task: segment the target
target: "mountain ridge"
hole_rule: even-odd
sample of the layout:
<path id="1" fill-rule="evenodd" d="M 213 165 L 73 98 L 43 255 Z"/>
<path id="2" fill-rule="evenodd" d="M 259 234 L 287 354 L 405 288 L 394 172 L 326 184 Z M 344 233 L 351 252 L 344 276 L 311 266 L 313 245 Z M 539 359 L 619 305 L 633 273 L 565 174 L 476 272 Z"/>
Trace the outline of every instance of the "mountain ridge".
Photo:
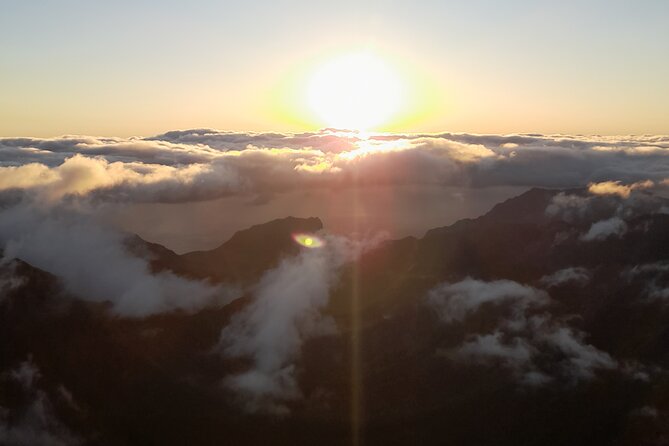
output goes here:
<path id="1" fill-rule="evenodd" d="M 208 444 L 226 441 L 238 444 L 266 444 L 268 434 L 280 444 L 344 444 L 352 440 L 349 422 L 353 386 L 358 384 L 362 434 L 365 444 L 407 444 L 518 445 L 662 445 L 669 436 L 669 354 L 665 351 L 669 334 L 669 312 L 663 298 L 651 294 L 669 288 L 669 278 L 663 266 L 669 262 L 669 215 L 650 212 L 624 213 L 622 196 L 593 197 L 604 202 L 589 219 L 572 223 L 545 211 L 556 195 L 570 191 L 533 189 L 492 209 L 485 215 L 426 232 L 423 238 L 408 237 L 382 243 L 341 267 L 321 316 L 333 320 L 335 331 L 300 339 L 299 355 L 291 360 L 301 397 L 284 402 L 290 413 L 283 418 L 247 413 L 225 379 L 253 368 L 254 356 L 237 358 L 220 354 L 221 332 L 253 308 L 258 298 L 255 284 L 264 273 L 302 250 L 290 237 L 294 231 L 315 232 L 323 230 L 320 219 L 281 219 L 255 226 L 211 250 L 185 254 L 190 264 L 169 249 L 136 238 L 129 240 L 129 251 L 148 260 L 155 272 L 169 271 L 214 282 L 230 280 L 247 286 L 247 293 L 227 305 L 206 307 L 195 312 L 173 311 L 140 318 L 114 316 L 106 303 L 85 302 L 63 292 L 58 278 L 17 260 L 21 284 L 0 301 L 0 350 L 5 380 L 28 357 L 39 369 L 43 388 L 61 420 L 92 444 Z M 470 286 L 488 292 L 502 286 L 534 297 L 523 307 L 526 297 L 487 303 L 452 324 L 445 324 L 428 297 L 433 290 L 457 288 L 467 303 L 477 298 L 465 292 Z M 457 349 L 493 332 L 497 329 L 497 353 L 518 352 L 518 346 L 528 346 L 533 367 L 553 373 L 548 384 L 529 387 L 519 379 L 518 355 L 477 361 L 456 357 Z M 582 239 L 600 217 L 601 208 L 625 220 L 625 231 L 590 240 Z M 567 372 L 588 359 L 606 366 L 578 379 Z M 529 323 L 519 332 L 504 324 L 515 314 L 516 323 L 543 321 L 538 335 Z M 574 350 L 561 350 L 547 341 L 550 337 L 567 336 Z M 58 388 L 64 386 L 82 410 L 69 409 Z M 13 398 L 0 391 L 0 406 L 13 408 Z M 204 260 L 219 262 L 208 271 L 193 271 Z M 554 274 L 561 271 L 579 280 L 560 283 Z M 638 415 L 644 408 L 658 412 L 654 417 Z M 305 275 L 296 273 L 289 282 L 291 286 Z"/>

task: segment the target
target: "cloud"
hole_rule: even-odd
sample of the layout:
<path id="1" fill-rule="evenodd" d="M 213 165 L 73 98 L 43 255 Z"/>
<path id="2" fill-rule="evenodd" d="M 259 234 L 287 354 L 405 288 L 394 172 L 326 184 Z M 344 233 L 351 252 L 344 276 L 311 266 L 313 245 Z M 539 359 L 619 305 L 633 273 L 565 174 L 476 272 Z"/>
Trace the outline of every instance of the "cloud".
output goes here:
<path id="1" fill-rule="evenodd" d="M 37 387 L 40 376 L 39 370 L 33 362 L 29 360 L 22 363 L 3 377 L 4 381 L 12 381 L 19 385 L 26 401 L 22 408 L 11 410 L 0 407 L 0 443 L 7 446 L 24 446 L 28 445 L 43 446 L 75 446 L 84 442 L 70 431 L 55 415 L 52 403 L 46 392 Z"/>
<path id="2" fill-rule="evenodd" d="M 0 258 L 0 305 L 6 299 L 10 292 L 20 287 L 24 283 L 24 279 L 15 273 L 17 263 L 16 263 L 15 259 L 6 258 L 4 256 Z"/>
<path id="3" fill-rule="evenodd" d="M 572 194 L 561 192 L 554 196 L 545 211 L 546 215 L 552 218 L 556 218 L 572 224 L 590 220 L 594 218 L 592 214 L 601 210 L 592 205 L 593 201 L 592 197 L 585 195 Z M 609 214 L 615 212 L 615 207 L 606 206 L 606 210 L 600 211 Z"/>
<path id="4" fill-rule="evenodd" d="M 639 417 L 643 417 L 656 418 L 658 417 L 660 413 L 656 407 L 652 406 L 646 405 L 633 410 L 630 413 L 631 416 Z"/>
<path id="5" fill-rule="evenodd" d="M 593 379 L 596 371 L 622 368 L 620 364 L 608 354 L 585 342 L 585 333 L 572 328 L 545 311 L 551 301 L 546 292 L 529 286 L 506 280 L 487 282 L 468 278 L 459 282 L 441 284 L 431 290 L 427 296 L 428 304 L 437 311 L 443 324 L 466 322 L 467 318 L 481 310 L 486 305 L 496 305 L 495 316 L 495 325 L 490 333 L 465 333 L 465 341 L 458 346 L 441 352 L 451 359 L 489 365 L 500 365 L 512 371 L 521 383 L 528 385 L 541 385 L 558 378 L 574 381 Z M 510 308 L 506 311 L 502 311 L 503 304 Z"/>
<path id="6" fill-rule="evenodd" d="M 592 241 L 603 240 L 610 237 L 621 237 L 627 232 L 635 217 L 669 213 L 669 201 L 661 196 L 647 193 L 648 189 L 655 189 L 664 187 L 664 182 L 653 182 L 648 180 L 627 185 L 616 182 L 591 183 L 586 191 L 581 191 L 572 193 L 560 192 L 553 197 L 545 212 L 548 217 L 561 220 L 574 225 L 588 227 L 580 236 L 581 241 Z"/>
<path id="7" fill-rule="evenodd" d="M 72 216 L 134 203 L 182 203 L 234 196 L 250 197 L 249 202 L 262 202 L 290 191 L 337 190 L 344 188 L 373 188 L 380 185 L 421 190 L 449 185 L 458 187 L 591 185 L 589 195 L 559 194 L 546 212 L 554 216 L 584 223 L 584 241 L 622 233 L 627 220 L 641 211 L 666 212 L 668 206 L 642 192 L 650 182 L 661 188 L 669 174 L 669 139 L 660 137 L 594 137 L 534 135 L 475 135 L 467 134 L 411 135 L 391 134 L 366 136 L 333 130 L 299 134 L 219 132 L 210 128 L 169 132 L 149 138 L 108 138 L 85 136 L 67 136 L 59 138 L 0 138 L 0 242 L 10 247 L 14 253 L 62 277 L 70 290 L 82 295 L 94 291 L 93 281 L 102 288 L 94 299 L 111 301 L 114 308 L 124 314 L 148 314 L 161 308 L 197 308 L 211 291 L 205 284 L 179 281 L 178 277 L 146 274 L 146 263 L 125 254 L 111 228 L 100 227 L 93 217 L 80 220 Z M 134 280 L 116 285 L 112 271 L 97 262 L 97 273 L 88 278 L 80 271 L 90 271 L 93 267 L 62 265 L 55 260 L 70 248 L 78 250 L 78 256 L 94 263 L 93 255 L 83 253 L 90 248 L 104 254 Z M 130 304 L 141 291 L 149 297 L 143 310 Z M 174 295 L 177 289 L 195 296 L 192 306 Z M 78 238 L 72 228 L 82 231 Z"/>
<path id="8" fill-rule="evenodd" d="M 580 267 L 569 267 L 556 271 L 552 274 L 543 276 L 540 280 L 541 284 L 548 287 L 554 287 L 566 284 L 574 284 L 578 286 L 585 286 L 591 279 L 590 273 L 586 268 Z"/>
<path id="9" fill-rule="evenodd" d="M 80 155 L 75 155 L 57 166 L 49 168 L 41 164 L 32 163 L 21 166 L 0 167 L 0 190 L 23 190 L 32 199 L 43 202 L 54 203 L 66 198 L 89 198 L 107 201 L 148 202 L 195 201 L 225 195 L 240 188 L 237 177 L 219 164 L 204 165 L 196 164 L 178 167 L 138 163 L 109 162 L 102 158 L 91 158 Z"/>
<path id="10" fill-rule="evenodd" d="M 186 280 L 168 272 L 152 274 L 146 261 L 131 255 L 125 248 L 125 234 L 104 225 L 90 216 L 64 208 L 40 208 L 31 204 L 24 204 L 0 212 L 0 243 L 4 248 L 4 258 L 19 258 L 62 279 L 66 289 L 82 299 L 101 302 L 109 302 L 113 311 L 124 316 L 140 317 L 155 313 L 179 309 L 192 311 L 208 305 L 225 303 L 235 297 L 234 291 L 223 287 L 214 287 L 206 283 Z"/>
<path id="11" fill-rule="evenodd" d="M 558 348 L 563 354 L 567 356 L 568 365 L 566 365 L 570 373 L 574 374 L 577 379 L 593 379 L 595 370 L 600 369 L 615 369 L 619 364 L 607 353 L 602 351 L 591 345 L 584 342 L 584 334 L 569 327 L 561 326 L 556 327 L 551 327 L 547 330 L 540 332 L 539 339 L 550 345 Z"/>
<path id="12" fill-rule="evenodd" d="M 298 373 L 296 364 L 303 342 L 310 337 L 335 334 L 337 330 L 334 320 L 321 314 L 328 302 L 330 290 L 337 278 L 337 272 L 340 266 L 358 256 L 361 251 L 377 242 L 354 243 L 342 237 L 326 237 L 326 247 L 311 249 L 305 248 L 298 257 L 284 259 L 276 268 L 266 272 L 255 288 L 253 302 L 233 319 L 222 331 L 218 350 L 225 356 L 250 358 L 252 366 L 245 372 L 227 377 L 223 382 L 238 395 L 245 411 L 286 415 L 289 411 L 288 403 L 302 397 L 297 380 Z"/>
<path id="13" fill-rule="evenodd" d="M 653 263 L 648 263 L 634 266 L 624 273 L 628 281 L 639 280 L 642 284 L 645 290 L 645 295 L 651 299 L 669 299 L 669 262 L 663 261 Z"/>
<path id="14" fill-rule="evenodd" d="M 125 251 L 125 234 L 97 219 L 94 211 L 111 204 L 196 202 L 231 196 L 249 196 L 254 203 L 292 191 L 333 190 L 385 186 L 443 191 L 443 186 L 474 188 L 509 186 L 579 187 L 583 191 L 557 194 L 545 212 L 549 217 L 576 224 L 584 242 L 624 235 L 636 215 L 668 211 L 666 202 L 646 192 L 668 186 L 669 171 L 669 139 L 657 137 L 594 137 L 535 135 L 360 135 L 332 130 L 299 134 L 221 132 L 207 129 L 168 132 L 151 138 L 103 138 L 83 136 L 46 139 L 28 138 L 0 138 L 0 242 L 6 258 L 18 257 L 59 277 L 69 292 L 93 302 L 108 302 L 115 315 L 138 317 L 173 310 L 195 311 L 209 305 L 221 305 L 239 296 L 234 290 L 181 278 L 169 272 L 152 274 L 146 261 Z M 299 381 L 301 348 L 307 339 L 336 333 L 335 321 L 323 314 L 341 266 L 366 248 L 331 236 L 325 249 L 306 250 L 266 272 L 252 290 L 250 303 L 222 329 L 216 351 L 228 359 L 237 359 L 247 367 L 224 378 L 222 384 L 238 398 L 244 411 L 285 415 L 303 394 Z M 484 330 L 464 331 L 461 343 L 445 352 L 453 360 L 505 367 L 523 384 L 539 385 L 556 380 L 576 381 L 593 379 L 600 370 L 626 370 L 625 365 L 588 342 L 588 335 L 547 312 L 552 302 L 546 290 L 507 280 L 486 282 L 469 278 L 458 282 L 439 284 L 426 297 L 442 323 L 468 329 L 468 319 L 491 308 L 495 324 Z M 542 277 L 538 284 L 547 288 L 568 284 L 587 285 L 591 272 L 572 266 Z M 0 292 L 17 285 L 9 267 L 0 275 Z M 649 293 L 664 298 L 667 288 L 658 283 Z M 0 423 L 6 435 L 12 429 Z"/>
<path id="15" fill-rule="evenodd" d="M 532 135 L 478 135 L 464 134 L 412 135 L 389 134 L 368 136 L 331 130 L 299 134 L 219 132 L 208 128 L 170 132 L 150 138 L 104 138 L 83 136 L 46 139 L 32 138 L 0 138 L 0 190 L 29 190 L 54 187 L 54 196 L 74 195 L 112 201 L 176 202 L 204 200 L 238 194 L 260 195 L 313 187 L 324 188 L 373 185 L 443 185 L 467 187 L 515 186 L 573 187 L 590 185 L 592 193 L 628 196 L 631 191 L 662 185 L 669 176 L 669 141 L 661 137 L 599 137 Z"/>
<path id="16" fill-rule="evenodd" d="M 515 310 L 521 313 L 531 306 L 543 306 L 549 301 L 548 295 L 543 291 L 508 280 L 501 280 L 490 282 L 481 281 L 470 278 L 454 283 L 444 283 L 430 290 L 427 299 L 431 306 L 436 309 L 442 321 L 446 323 L 451 323 L 455 321 L 462 321 L 470 314 L 477 311 L 481 306 L 488 303 L 495 304 L 507 302 L 513 302 Z"/>
<path id="17" fill-rule="evenodd" d="M 630 272 L 632 275 L 636 275 L 646 273 L 669 273 L 669 262 L 661 262 L 638 265 L 632 268 Z"/>
<path id="18" fill-rule="evenodd" d="M 51 166 L 59 165 L 66 159 L 76 155 L 91 157 L 100 156 L 111 162 L 119 161 L 124 162 L 138 161 L 150 164 L 179 165 L 198 163 L 205 163 L 213 159 L 220 151 L 205 145 L 197 144 L 174 144 L 167 141 L 150 140 L 135 138 L 106 138 L 87 136 L 65 136 L 60 138 L 0 138 L 0 165 L 20 165 L 33 162 L 38 162 Z"/>
<path id="19" fill-rule="evenodd" d="M 504 340 L 504 334 L 498 330 L 493 333 L 473 335 L 449 356 L 461 360 L 469 360 L 476 363 L 487 364 L 493 361 L 497 361 L 521 376 L 522 382 L 532 385 L 540 385 L 553 380 L 550 376 L 531 367 L 532 357 L 538 353 L 535 347 L 522 338 L 516 337 L 509 340 Z"/>
<path id="20" fill-rule="evenodd" d="M 617 195 L 623 198 L 628 198 L 633 190 L 648 189 L 654 187 L 655 183 L 649 180 L 646 180 L 628 185 L 621 184 L 621 181 L 608 181 L 597 183 L 590 183 L 588 189 L 590 193 L 597 195 Z"/>
<path id="21" fill-rule="evenodd" d="M 608 219 L 599 221 L 592 224 L 589 230 L 585 234 L 580 237 L 581 240 L 586 241 L 594 241 L 603 240 L 612 236 L 621 237 L 627 230 L 627 224 L 619 217 L 613 217 Z"/>

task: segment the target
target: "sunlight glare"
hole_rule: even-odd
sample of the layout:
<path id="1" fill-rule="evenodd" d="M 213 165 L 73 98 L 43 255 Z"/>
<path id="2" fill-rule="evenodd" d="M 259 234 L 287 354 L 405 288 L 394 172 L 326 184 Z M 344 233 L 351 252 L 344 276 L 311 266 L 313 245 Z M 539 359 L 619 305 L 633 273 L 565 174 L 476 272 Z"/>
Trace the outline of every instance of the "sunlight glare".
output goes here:
<path id="1" fill-rule="evenodd" d="M 359 51 L 338 56 L 322 65 L 315 70 L 308 85 L 307 95 L 308 105 L 325 126 L 353 130 L 369 130 L 386 123 L 401 110 L 404 100 L 404 87 L 400 78 L 388 63 L 376 54 L 368 51 Z"/>
<path id="2" fill-rule="evenodd" d="M 301 233 L 297 233 L 292 235 L 294 241 L 302 246 L 310 249 L 323 247 L 325 245 L 325 241 L 316 235 L 310 234 Z"/>

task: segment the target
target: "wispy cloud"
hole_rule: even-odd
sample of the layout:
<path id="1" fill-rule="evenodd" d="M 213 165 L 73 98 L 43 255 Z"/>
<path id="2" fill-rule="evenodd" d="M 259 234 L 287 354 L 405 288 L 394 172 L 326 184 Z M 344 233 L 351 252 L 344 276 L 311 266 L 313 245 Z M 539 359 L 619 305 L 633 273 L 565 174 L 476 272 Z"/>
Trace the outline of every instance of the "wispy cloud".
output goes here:
<path id="1" fill-rule="evenodd" d="M 364 242 L 353 242 L 345 238 L 329 236 L 325 247 L 310 249 L 306 247 L 298 257 L 286 259 L 274 269 L 266 272 L 255 288 L 253 302 L 232 320 L 222 331 L 218 350 L 226 357 L 246 357 L 251 359 L 251 368 L 243 373 L 227 377 L 224 384 L 238 395 L 244 409 L 250 412 L 261 412 L 284 416 L 290 411 L 287 404 L 302 397 L 298 382 L 298 360 L 303 342 L 310 337 L 337 334 L 337 329 L 333 319 L 323 315 L 322 311 L 328 303 L 330 290 L 337 280 L 339 268 L 346 262 L 353 260 L 364 250 L 376 244 L 375 240 Z"/>
<path id="2" fill-rule="evenodd" d="M 5 385 L 9 381 L 18 386 L 26 402 L 21 410 L 14 411 L 0 407 L 0 443 L 9 446 L 41 445 L 46 446 L 72 446 L 83 444 L 82 440 L 73 433 L 56 417 L 51 400 L 45 391 L 37 385 L 40 378 L 40 371 L 32 361 L 29 359 L 0 377 Z"/>
<path id="3" fill-rule="evenodd" d="M 512 371 L 524 385 L 541 385 L 556 379 L 571 381 L 593 379 L 597 370 L 626 369 L 607 353 L 586 342 L 586 334 L 570 326 L 563 320 L 553 316 L 549 310 L 551 300 L 545 291 L 511 281 L 503 280 L 487 282 L 468 278 L 458 282 L 441 284 L 431 290 L 427 297 L 428 303 L 437 310 L 441 320 L 444 324 L 462 323 L 486 306 L 496 307 L 495 326 L 488 332 L 465 332 L 465 340 L 460 346 L 443 351 L 445 355 L 455 360 L 489 365 L 500 364 Z"/>
<path id="4" fill-rule="evenodd" d="M 191 311 L 209 305 L 225 303 L 236 296 L 235 290 L 184 279 L 169 272 L 152 273 L 146 260 L 131 255 L 124 246 L 126 235 L 82 213 L 62 208 L 41 208 L 26 204 L 0 212 L 0 242 L 6 259 L 19 258 L 62 279 L 66 289 L 82 299 L 110 303 L 113 311 L 124 316 L 144 316 L 155 313 L 179 309 Z"/>

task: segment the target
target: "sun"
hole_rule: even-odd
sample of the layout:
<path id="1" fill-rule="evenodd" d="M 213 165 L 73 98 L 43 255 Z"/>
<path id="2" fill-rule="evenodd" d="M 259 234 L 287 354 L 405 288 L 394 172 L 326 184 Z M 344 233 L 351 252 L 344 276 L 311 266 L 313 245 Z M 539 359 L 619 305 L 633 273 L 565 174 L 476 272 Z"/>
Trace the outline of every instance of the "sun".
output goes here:
<path id="1" fill-rule="evenodd" d="M 364 50 L 339 55 L 317 67 L 312 73 L 307 86 L 307 103 L 310 109 L 324 126 L 361 131 L 373 130 L 388 122 L 401 110 L 404 99 L 404 85 L 396 70 L 389 63 L 376 53 Z"/>

